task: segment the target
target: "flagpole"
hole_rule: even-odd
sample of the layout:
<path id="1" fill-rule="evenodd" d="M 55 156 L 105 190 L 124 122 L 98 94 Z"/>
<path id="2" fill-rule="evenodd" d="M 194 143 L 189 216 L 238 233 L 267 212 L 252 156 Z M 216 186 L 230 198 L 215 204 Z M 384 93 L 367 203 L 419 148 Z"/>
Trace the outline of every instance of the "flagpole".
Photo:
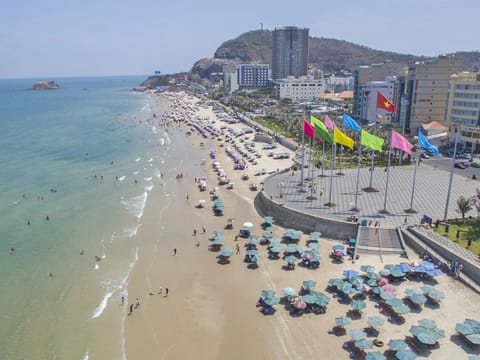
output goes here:
<path id="1" fill-rule="evenodd" d="M 350 210 L 352 211 L 359 212 L 358 204 L 358 200 L 359 180 L 360 174 L 361 158 L 362 154 L 361 139 L 361 133 L 360 131 L 359 142 L 358 152 L 357 167 L 357 174 L 356 185 L 355 196 L 354 207 Z"/>
<path id="2" fill-rule="evenodd" d="M 391 144 L 390 144 L 388 156 L 387 169 L 387 175 L 385 191 L 384 204 L 383 210 L 378 211 L 383 214 L 387 214 L 389 213 L 386 209 L 386 208 L 388 193 L 389 178 L 390 172 L 390 164 L 391 158 L 392 148 Z"/>
<path id="3" fill-rule="evenodd" d="M 299 183 L 300 188 L 299 192 L 303 192 L 304 182 L 304 172 L 305 152 L 305 123 L 303 123 L 302 140 L 302 148 L 301 167 L 301 176 L 300 185 Z M 304 122 L 305 120 L 306 122 L 308 113 L 306 109 L 305 111 L 304 116 Z"/>
<path id="4" fill-rule="evenodd" d="M 446 203 L 445 207 L 444 216 L 443 220 L 446 221 L 447 219 L 448 213 L 448 209 L 451 193 L 452 184 L 453 180 L 454 168 L 456 154 L 458 138 L 458 126 L 455 126 L 455 138 L 454 151 L 451 164 L 450 175 L 449 186 L 448 190 Z"/>
<path id="5" fill-rule="evenodd" d="M 325 165 L 324 167 L 325 161 L 325 141 L 323 141 L 322 144 L 323 145 L 322 150 L 322 170 L 321 177 L 322 177 L 326 176 L 324 175 L 324 171 Z"/>
<path id="6" fill-rule="evenodd" d="M 404 210 L 405 213 L 416 213 L 418 212 L 413 209 L 413 203 L 415 190 L 416 180 L 417 169 L 419 161 L 418 157 L 415 161 L 414 172 L 412 190 L 410 204 L 410 205 L 409 209 Z"/>
<path id="7" fill-rule="evenodd" d="M 332 202 L 333 182 L 334 173 L 335 165 L 336 147 L 336 143 L 333 143 L 332 148 L 332 158 L 330 175 L 329 194 L 329 198 L 328 202 L 324 204 L 324 206 L 331 207 L 335 206 L 334 202 L 333 204 Z"/>
<path id="8" fill-rule="evenodd" d="M 375 156 L 375 152 L 372 148 L 371 156 L 371 160 L 370 175 L 369 187 L 363 189 L 364 191 L 369 192 L 378 192 L 378 190 L 377 189 L 373 187 L 373 178 L 374 168 Z M 377 125 L 375 120 L 374 131 L 375 136 L 377 133 Z"/>
<path id="9" fill-rule="evenodd" d="M 342 173 L 343 163 L 343 145 L 341 145 L 340 148 L 340 161 L 339 172 L 337 172 L 337 175 L 344 175 L 343 171 Z"/>

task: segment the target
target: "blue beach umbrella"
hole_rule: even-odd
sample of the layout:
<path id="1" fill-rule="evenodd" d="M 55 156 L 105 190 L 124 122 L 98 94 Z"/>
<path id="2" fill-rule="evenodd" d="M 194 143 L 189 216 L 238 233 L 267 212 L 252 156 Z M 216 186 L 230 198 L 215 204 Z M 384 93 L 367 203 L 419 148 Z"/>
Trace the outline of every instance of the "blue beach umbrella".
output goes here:
<path id="1" fill-rule="evenodd" d="M 426 261 L 422 261 L 422 266 L 427 270 L 433 270 L 435 267 L 436 266 L 432 263 L 434 262 Z"/>
<path id="2" fill-rule="evenodd" d="M 312 249 L 318 249 L 320 246 L 320 244 L 315 242 L 311 242 L 307 244 L 307 248 L 308 247 Z"/>
<path id="3" fill-rule="evenodd" d="M 352 340 L 357 341 L 363 340 L 367 338 L 367 335 L 363 329 L 353 329 L 349 331 L 349 334 L 352 339 Z"/>
<path id="4" fill-rule="evenodd" d="M 365 301 L 361 300 L 353 300 L 351 304 L 351 308 L 354 310 L 361 310 L 366 308 L 366 304 Z"/>
<path id="5" fill-rule="evenodd" d="M 399 339 L 393 339 L 388 342 L 388 346 L 391 350 L 396 351 L 400 351 L 408 348 L 408 345 L 405 340 Z"/>
<path id="6" fill-rule="evenodd" d="M 261 292 L 261 296 L 264 298 L 276 296 L 276 292 L 273 290 L 262 290 Z"/>
<path id="7" fill-rule="evenodd" d="M 254 255 L 258 255 L 258 250 L 254 249 L 250 249 L 246 251 L 246 254 L 250 256 Z"/>
<path id="8" fill-rule="evenodd" d="M 315 281 L 311 280 L 305 280 L 307 281 L 303 281 L 302 286 L 307 289 L 310 289 L 316 286 L 318 284 Z"/>
<path id="9" fill-rule="evenodd" d="M 272 296 L 264 299 L 264 301 L 267 305 L 271 306 L 276 305 L 280 303 L 280 301 L 276 296 Z"/>
<path id="10" fill-rule="evenodd" d="M 321 233 L 319 232 L 311 232 L 309 236 L 309 240 L 314 241 L 318 241 L 320 239 L 321 235 Z"/>
<path id="11" fill-rule="evenodd" d="M 220 253 L 220 256 L 229 257 L 233 255 L 233 250 L 229 248 L 226 247 L 222 249 Z"/>
<path id="12" fill-rule="evenodd" d="M 342 316 L 344 317 L 337 317 L 335 320 L 336 325 L 342 327 L 343 327 L 350 324 L 352 321 L 352 319 L 348 317 Z"/>
<path id="13" fill-rule="evenodd" d="M 375 271 L 375 270 L 374 266 L 370 265 L 362 265 L 360 268 L 360 270 L 368 274 L 369 273 L 374 273 Z"/>
<path id="14" fill-rule="evenodd" d="M 375 352 L 368 352 L 364 359 L 367 360 L 386 360 L 386 356 L 382 353 L 378 351 L 373 351 Z"/>
<path id="15" fill-rule="evenodd" d="M 256 236 L 252 235 L 249 240 L 249 244 L 252 245 L 258 245 L 260 242 L 259 238 Z"/>
<path id="16" fill-rule="evenodd" d="M 361 340 L 355 341 L 354 344 L 355 347 L 361 350 L 369 349 L 373 348 L 373 342 L 370 340 L 363 339 Z"/>
<path id="17" fill-rule="evenodd" d="M 408 288 L 405 290 L 405 294 L 408 296 L 411 296 L 417 294 L 422 294 L 420 290 L 415 288 Z"/>
<path id="18" fill-rule="evenodd" d="M 295 289 L 287 287 L 282 289 L 282 293 L 286 296 L 295 296 L 296 294 L 296 293 Z"/>
<path id="19" fill-rule="evenodd" d="M 265 216 L 263 219 L 264 224 L 273 224 L 274 222 L 274 220 L 272 216 Z"/>
<path id="20" fill-rule="evenodd" d="M 292 255 L 288 255 L 290 256 L 286 256 L 284 259 L 287 263 L 291 264 L 295 263 L 298 259 L 298 258 Z"/>
<path id="21" fill-rule="evenodd" d="M 384 300 L 391 300 L 396 298 L 396 296 L 394 292 L 389 292 L 381 290 L 379 296 Z"/>
<path id="22" fill-rule="evenodd" d="M 262 237 L 266 239 L 270 239 L 273 238 L 273 234 L 270 232 L 264 232 L 262 235 Z"/>
<path id="23" fill-rule="evenodd" d="M 403 349 L 399 351 L 397 351 L 395 355 L 397 360 L 413 360 L 417 359 L 417 354 L 411 350 L 409 349 Z"/>
<path id="24" fill-rule="evenodd" d="M 367 322 L 371 327 L 375 328 L 384 324 L 385 321 L 384 318 L 374 315 L 376 316 L 370 316 L 367 318 Z"/>
<path id="25" fill-rule="evenodd" d="M 355 278 L 359 276 L 359 273 L 357 271 L 353 270 L 346 270 L 344 271 L 343 272 L 343 276 L 347 278 Z"/>
<path id="26" fill-rule="evenodd" d="M 287 253 L 294 253 L 298 251 L 298 245 L 296 244 L 288 244 L 285 251 Z"/>
<path id="27" fill-rule="evenodd" d="M 313 296 L 309 294 L 302 296 L 303 301 L 308 304 L 312 304 L 316 303 L 316 299 L 315 296 Z"/>
<path id="28" fill-rule="evenodd" d="M 277 238 L 271 238 L 270 240 L 270 244 L 273 245 L 278 245 L 276 244 L 280 245 L 281 243 L 281 239 Z"/>
<path id="29" fill-rule="evenodd" d="M 283 250 L 281 246 L 277 245 L 270 247 L 269 251 L 273 253 L 281 253 Z"/>
<path id="30" fill-rule="evenodd" d="M 253 263 L 257 263 L 261 258 L 261 257 L 257 255 L 252 255 L 254 256 L 250 256 L 250 262 Z"/>

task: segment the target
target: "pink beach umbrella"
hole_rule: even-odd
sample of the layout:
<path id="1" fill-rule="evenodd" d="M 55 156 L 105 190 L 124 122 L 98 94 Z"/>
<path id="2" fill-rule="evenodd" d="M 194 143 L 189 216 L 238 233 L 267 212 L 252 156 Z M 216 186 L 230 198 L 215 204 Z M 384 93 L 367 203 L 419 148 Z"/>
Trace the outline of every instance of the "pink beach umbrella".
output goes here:
<path id="1" fill-rule="evenodd" d="M 388 292 L 392 292 L 396 291 L 396 287 L 395 286 L 390 284 L 387 284 L 382 286 L 382 290 Z"/>
<path id="2" fill-rule="evenodd" d="M 298 300 L 294 302 L 293 305 L 296 309 L 302 310 L 306 308 L 307 306 L 307 305 L 304 301 L 300 300 Z"/>
<path id="3" fill-rule="evenodd" d="M 388 280 L 385 278 L 382 277 L 378 279 L 377 280 L 378 285 L 383 286 L 388 284 Z"/>

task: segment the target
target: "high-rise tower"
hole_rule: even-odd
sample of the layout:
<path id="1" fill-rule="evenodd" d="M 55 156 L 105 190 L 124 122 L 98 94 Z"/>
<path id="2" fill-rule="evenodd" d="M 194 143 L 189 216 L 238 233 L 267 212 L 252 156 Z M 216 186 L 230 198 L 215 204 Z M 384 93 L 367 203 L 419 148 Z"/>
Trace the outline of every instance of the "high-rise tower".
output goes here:
<path id="1" fill-rule="evenodd" d="M 272 79 L 274 80 L 286 78 L 290 76 L 298 77 L 307 75 L 308 53 L 308 35 L 309 29 L 305 28 L 303 29 L 291 26 L 283 27 L 275 28 L 272 35 Z"/>

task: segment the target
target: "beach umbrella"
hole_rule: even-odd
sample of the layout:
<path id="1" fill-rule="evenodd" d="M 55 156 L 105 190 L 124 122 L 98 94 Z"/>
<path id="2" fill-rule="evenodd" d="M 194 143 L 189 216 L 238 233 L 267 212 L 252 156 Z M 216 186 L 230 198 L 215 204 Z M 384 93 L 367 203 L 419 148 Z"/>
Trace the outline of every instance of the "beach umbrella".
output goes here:
<path id="1" fill-rule="evenodd" d="M 328 283 L 329 285 L 334 287 L 341 288 L 343 285 L 344 281 L 340 279 L 336 278 L 331 278 L 333 279 L 329 279 Z"/>
<path id="2" fill-rule="evenodd" d="M 258 255 L 258 250 L 256 249 L 250 249 L 246 251 L 246 254 L 250 256 L 254 255 Z"/>
<path id="3" fill-rule="evenodd" d="M 393 307 L 392 308 L 393 311 L 398 314 L 407 314 L 411 312 L 410 308 L 404 304 L 403 304 Z"/>
<path id="4" fill-rule="evenodd" d="M 262 290 L 261 293 L 261 295 L 263 298 L 272 297 L 276 296 L 276 292 L 273 290 Z"/>
<path id="5" fill-rule="evenodd" d="M 278 304 L 279 304 L 280 300 L 275 296 L 270 296 L 272 297 L 268 297 L 263 300 L 267 305 L 272 306 Z"/>
<path id="6" fill-rule="evenodd" d="M 222 237 L 217 237 L 212 241 L 212 245 L 223 245 L 224 243 L 224 238 Z"/>
<path id="7" fill-rule="evenodd" d="M 397 360 L 413 360 L 417 359 L 417 354 L 411 350 L 409 349 L 403 349 L 398 351 L 397 351 L 395 355 Z"/>
<path id="8" fill-rule="evenodd" d="M 351 308 L 354 310 L 358 310 L 365 309 L 366 307 L 366 305 L 365 301 L 361 300 L 353 300 L 351 304 Z"/>
<path id="9" fill-rule="evenodd" d="M 354 286 L 358 286 L 363 284 L 364 283 L 364 279 L 360 277 L 351 277 L 353 278 L 348 278 L 348 280 L 347 281 Z"/>
<path id="10" fill-rule="evenodd" d="M 329 304 L 330 302 L 330 298 L 326 295 L 322 293 L 315 293 L 314 295 L 316 299 L 316 304 L 320 306 L 325 306 Z"/>
<path id="11" fill-rule="evenodd" d="M 391 276 L 396 278 L 400 278 L 406 276 L 406 274 L 398 269 L 396 268 L 395 268 L 391 270 L 390 273 Z"/>
<path id="12" fill-rule="evenodd" d="M 405 291 L 405 292 L 407 296 L 411 296 L 415 294 L 422 294 L 419 289 L 413 288 L 407 288 Z"/>
<path id="13" fill-rule="evenodd" d="M 311 242 L 307 244 L 307 248 L 308 247 L 312 249 L 318 249 L 320 246 L 320 244 L 315 242 Z"/>
<path id="14" fill-rule="evenodd" d="M 394 292 L 396 291 L 396 287 L 393 285 L 390 284 L 386 284 L 381 287 L 383 291 L 390 292 Z"/>
<path id="15" fill-rule="evenodd" d="M 362 265 L 360 268 L 360 270 L 368 274 L 369 273 L 374 273 L 375 271 L 375 270 L 374 266 L 370 265 Z"/>
<path id="16" fill-rule="evenodd" d="M 422 287 L 422 289 L 427 296 L 432 299 L 436 301 L 438 301 L 444 298 L 445 297 L 444 293 L 432 287 L 427 285 L 427 286 Z"/>
<path id="17" fill-rule="evenodd" d="M 423 266 L 419 265 L 420 266 L 412 266 L 412 271 L 414 271 L 416 273 L 425 273 L 426 271 L 426 270 Z"/>
<path id="18" fill-rule="evenodd" d="M 420 305 L 424 304 L 427 300 L 427 298 L 422 294 L 413 294 L 407 298 L 415 304 Z"/>
<path id="19" fill-rule="evenodd" d="M 343 327 L 350 324 L 352 321 L 352 319 L 348 317 L 342 316 L 344 317 L 339 317 L 335 318 L 335 322 L 337 326 L 342 327 Z"/>
<path id="20" fill-rule="evenodd" d="M 363 340 L 367 338 L 367 335 L 363 329 L 353 329 L 349 331 L 349 334 L 352 339 L 352 340 L 357 341 Z"/>
<path id="21" fill-rule="evenodd" d="M 336 245 L 332 247 L 332 251 L 335 252 L 340 251 L 344 252 L 345 251 L 345 247 L 342 245 Z"/>
<path id="22" fill-rule="evenodd" d="M 381 290 L 379 296 L 384 300 L 391 300 L 396 298 L 396 294 L 393 292 L 388 292 Z"/>
<path id="23" fill-rule="evenodd" d="M 346 270 L 344 271 L 343 272 L 343 276 L 347 278 L 355 278 L 359 276 L 359 273 L 357 271 L 353 270 Z"/>
<path id="24" fill-rule="evenodd" d="M 443 272 L 439 269 L 433 269 L 429 270 L 426 270 L 426 273 L 428 276 L 435 277 L 443 274 Z"/>
<path id="25" fill-rule="evenodd" d="M 273 253 L 281 253 L 283 250 L 281 246 L 277 245 L 270 247 L 269 251 L 271 251 Z"/>
<path id="26" fill-rule="evenodd" d="M 388 342 L 388 346 L 391 350 L 396 351 L 400 351 L 408 348 L 408 345 L 405 340 L 399 339 L 393 339 Z"/>
<path id="27" fill-rule="evenodd" d="M 371 288 L 371 292 L 374 294 L 379 295 L 383 292 L 381 288 L 382 287 L 376 286 L 375 286 Z"/>
<path id="28" fill-rule="evenodd" d="M 355 289 L 353 289 L 351 284 L 347 282 L 343 282 L 343 283 L 340 289 L 339 290 L 343 292 L 343 293 L 348 295 L 349 294 Z"/>
<path id="29" fill-rule="evenodd" d="M 469 355 L 468 360 L 480 360 L 480 355 Z"/>
<path id="30" fill-rule="evenodd" d="M 309 240 L 314 241 L 318 241 L 320 239 L 321 235 L 321 233 L 319 232 L 311 232 L 309 236 Z"/>
<path id="31" fill-rule="evenodd" d="M 294 253 L 298 251 L 298 245 L 296 244 L 288 244 L 285 251 L 287 253 Z"/>
<path id="32" fill-rule="evenodd" d="M 403 301 L 401 299 L 395 298 L 394 299 L 390 299 L 384 302 L 389 306 L 392 307 L 392 308 L 398 306 L 403 305 Z"/>
<path id="33" fill-rule="evenodd" d="M 431 270 L 435 269 L 435 264 L 434 266 L 433 262 L 427 261 L 422 261 L 422 265 L 425 269 L 426 270 Z"/>
<path id="34" fill-rule="evenodd" d="M 385 360 L 386 358 L 386 356 L 382 353 L 378 351 L 374 351 L 376 352 L 368 352 L 364 359 L 367 360 Z"/>
<path id="35" fill-rule="evenodd" d="M 290 256 L 286 256 L 284 259 L 287 263 L 291 264 L 295 263 L 298 259 L 298 258 L 292 255 L 288 255 Z"/>
<path id="36" fill-rule="evenodd" d="M 243 225 L 243 227 L 252 229 L 254 225 L 252 224 L 254 223 L 248 222 L 244 222 Z"/>
<path id="37" fill-rule="evenodd" d="M 264 227 L 265 232 L 266 231 L 273 232 L 277 229 L 276 228 L 270 225 L 271 226 L 268 226 Z"/>
<path id="38" fill-rule="evenodd" d="M 298 309 L 302 310 L 306 308 L 307 306 L 307 305 L 304 301 L 300 300 L 298 300 L 294 302 L 293 305 L 296 309 Z"/>
<path id="39" fill-rule="evenodd" d="M 362 350 L 369 349 L 373 348 L 373 342 L 370 340 L 363 339 L 354 342 L 354 346 L 358 349 Z"/>
<path id="40" fill-rule="evenodd" d="M 378 287 L 379 285 L 376 280 L 377 279 L 370 279 L 366 281 L 367 284 L 372 287 Z"/>
<path id="41" fill-rule="evenodd" d="M 307 281 L 303 281 L 302 286 L 307 289 L 310 289 L 316 286 L 317 283 L 315 281 L 311 280 L 305 280 Z"/>
<path id="42" fill-rule="evenodd" d="M 389 276 L 390 274 L 390 270 L 386 269 L 382 269 L 378 272 L 380 276 Z"/>
<path id="43" fill-rule="evenodd" d="M 303 301 L 308 304 L 312 304 L 316 303 L 316 298 L 313 296 L 309 294 L 305 295 L 302 298 Z"/>
<path id="44" fill-rule="evenodd" d="M 296 290 L 292 288 L 287 287 L 282 289 L 282 293 L 286 296 L 295 296 L 296 294 Z"/>
<path id="45" fill-rule="evenodd" d="M 261 257 L 257 255 L 254 255 L 250 256 L 250 262 L 253 263 L 257 263 L 261 258 Z"/>
<path id="46" fill-rule="evenodd" d="M 380 276 L 379 274 L 375 272 L 370 271 L 366 273 L 366 277 L 369 279 L 375 280 L 381 277 Z"/>
<path id="47" fill-rule="evenodd" d="M 274 235 L 270 232 L 263 232 L 262 237 L 266 239 L 271 239 L 273 236 Z"/>
<path id="48" fill-rule="evenodd" d="M 412 271 L 412 269 L 409 264 L 405 263 L 400 263 L 396 268 L 400 271 L 406 273 Z"/>
<path id="49" fill-rule="evenodd" d="M 385 321 L 384 318 L 374 315 L 376 316 L 369 316 L 367 319 L 368 324 L 372 327 L 375 328 L 384 324 Z"/>
<path id="50" fill-rule="evenodd" d="M 442 333 L 443 330 L 439 329 L 426 329 L 420 326 L 413 326 L 410 330 L 410 331 L 417 339 L 419 341 L 424 344 L 431 345 L 433 345 L 437 343 L 439 339 L 443 338 L 445 336 L 444 332 Z"/>
<path id="51" fill-rule="evenodd" d="M 215 236 L 219 236 L 224 235 L 224 234 L 223 230 L 221 230 L 215 229 L 217 230 L 213 230 L 213 234 L 214 238 Z"/>
<path id="52" fill-rule="evenodd" d="M 465 335 L 469 342 L 475 345 L 480 345 L 480 334 L 477 333 L 473 334 Z"/>
<path id="53" fill-rule="evenodd" d="M 308 250 L 307 247 L 306 247 L 302 245 L 297 245 L 297 250 L 299 253 L 303 253 L 307 251 Z"/>
<path id="54" fill-rule="evenodd" d="M 383 286 L 387 284 L 388 284 L 388 279 L 384 278 L 385 277 L 381 277 L 377 279 L 377 283 L 379 286 Z"/>
<path id="55" fill-rule="evenodd" d="M 265 216 L 263 219 L 264 224 L 273 224 L 274 222 L 274 220 L 272 216 Z"/>
<path id="56" fill-rule="evenodd" d="M 222 249 L 219 255 L 221 256 L 228 257 L 232 256 L 233 254 L 233 250 L 230 248 L 225 247 L 225 248 Z"/>
<path id="57" fill-rule="evenodd" d="M 271 238 L 270 240 L 270 244 L 273 245 L 280 245 L 281 243 L 281 239 L 277 238 Z"/>
<path id="58" fill-rule="evenodd" d="M 258 237 L 252 235 L 249 240 L 249 244 L 252 245 L 258 245 L 260 243 L 260 239 L 259 241 Z"/>

